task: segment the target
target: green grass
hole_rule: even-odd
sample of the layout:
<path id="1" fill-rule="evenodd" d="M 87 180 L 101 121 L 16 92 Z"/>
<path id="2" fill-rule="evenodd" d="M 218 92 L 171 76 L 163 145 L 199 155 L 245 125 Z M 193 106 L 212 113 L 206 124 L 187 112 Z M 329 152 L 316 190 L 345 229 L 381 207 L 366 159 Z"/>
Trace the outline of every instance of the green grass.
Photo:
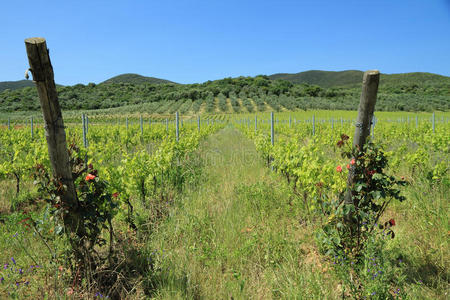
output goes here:
<path id="1" fill-rule="evenodd" d="M 325 298 L 335 297 L 337 284 L 330 275 L 319 275 L 328 265 L 318 254 L 312 239 L 313 227 L 302 226 L 298 219 L 298 205 L 288 196 L 289 192 L 285 184 L 265 167 L 252 144 L 234 129 L 228 128 L 208 139 L 203 146 L 201 155 L 206 159 L 201 186 L 187 191 L 167 221 L 151 239 L 149 246 L 159 252 L 157 277 L 154 295 L 157 299 L 191 298 L 204 299 L 256 299 L 300 297 Z"/>

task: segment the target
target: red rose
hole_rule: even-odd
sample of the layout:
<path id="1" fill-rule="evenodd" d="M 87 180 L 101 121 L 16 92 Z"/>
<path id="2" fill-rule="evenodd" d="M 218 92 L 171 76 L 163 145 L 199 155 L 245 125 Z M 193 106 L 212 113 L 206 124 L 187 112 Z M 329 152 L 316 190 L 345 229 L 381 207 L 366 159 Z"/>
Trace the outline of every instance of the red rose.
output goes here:
<path id="1" fill-rule="evenodd" d="M 116 192 L 112 194 L 112 197 L 117 198 L 119 194 L 120 193 Z"/>
<path id="2" fill-rule="evenodd" d="M 342 172 L 342 168 L 339 164 L 336 168 L 337 173 L 338 172 Z"/>
<path id="3" fill-rule="evenodd" d="M 394 219 L 391 219 L 387 222 L 389 222 L 390 226 L 395 226 L 396 224 Z"/>
<path id="4" fill-rule="evenodd" d="M 347 164 L 346 168 L 349 170 L 350 170 L 350 164 Z"/>
<path id="5" fill-rule="evenodd" d="M 92 174 L 88 174 L 85 179 L 87 181 L 89 181 L 95 179 L 96 176 Z"/>
<path id="6" fill-rule="evenodd" d="M 352 165 L 354 165 L 356 161 L 355 162 L 355 158 L 352 158 L 351 162 L 349 163 Z"/>

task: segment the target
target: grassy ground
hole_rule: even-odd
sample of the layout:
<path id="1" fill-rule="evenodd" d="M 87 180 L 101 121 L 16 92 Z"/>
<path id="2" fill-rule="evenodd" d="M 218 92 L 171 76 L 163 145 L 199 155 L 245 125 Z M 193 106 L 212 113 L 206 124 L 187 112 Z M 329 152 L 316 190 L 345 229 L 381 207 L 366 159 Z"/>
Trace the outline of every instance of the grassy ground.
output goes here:
<path id="1" fill-rule="evenodd" d="M 188 191 L 166 222 L 151 239 L 148 245 L 158 253 L 157 260 L 158 271 L 155 275 L 154 298 L 161 299 L 189 298 L 196 299 L 258 299 L 283 298 L 336 298 L 339 291 L 338 283 L 325 273 L 329 267 L 319 256 L 313 242 L 313 229 L 304 225 L 299 219 L 295 203 L 288 197 L 289 193 L 283 181 L 273 175 L 258 156 L 252 143 L 234 129 L 228 128 L 208 139 L 204 146 L 201 154 L 205 160 L 203 180 L 199 187 Z"/>
<path id="2" fill-rule="evenodd" d="M 230 126 L 204 140 L 197 155 L 201 164 L 191 164 L 202 169 L 196 173 L 195 183 L 187 186 L 152 233 L 139 241 L 143 253 L 152 253 L 153 271 L 139 279 L 143 284 L 136 283 L 137 294 L 130 294 L 130 298 L 185 299 L 337 299 L 342 297 L 341 285 L 332 271 L 332 263 L 318 252 L 314 238 L 314 233 L 320 224 L 306 221 L 301 209 L 300 201 L 293 196 L 284 179 L 271 172 L 257 153 L 252 142 Z M 430 185 L 421 174 L 410 174 L 405 170 L 396 170 L 396 174 L 404 174 L 411 183 L 404 192 L 408 200 L 403 203 L 394 205 L 386 214 L 395 218 L 398 223 L 395 229 L 397 236 L 389 246 L 392 259 L 402 258 L 406 279 L 407 299 L 447 299 L 449 288 L 449 261 L 448 188 L 442 185 Z M 20 295 L 38 299 L 44 297 L 64 299 L 71 285 L 64 276 L 63 257 L 55 261 L 50 258 L 52 253 L 65 247 L 58 239 L 48 250 L 36 235 L 19 221 L 23 219 L 20 212 L 10 214 L 10 199 L 14 198 L 14 181 L 0 181 L 0 217 L 9 215 L 4 220 L 0 219 L 0 263 L 12 265 L 12 256 L 18 267 L 25 269 L 31 287 L 27 293 Z M 32 189 L 30 183 L 24 183 L 23 190 Z M 0 283 L 0 296 L 6 296 L 2 288 Z M 30 266 L 41 265 L 37 270 Z"/>

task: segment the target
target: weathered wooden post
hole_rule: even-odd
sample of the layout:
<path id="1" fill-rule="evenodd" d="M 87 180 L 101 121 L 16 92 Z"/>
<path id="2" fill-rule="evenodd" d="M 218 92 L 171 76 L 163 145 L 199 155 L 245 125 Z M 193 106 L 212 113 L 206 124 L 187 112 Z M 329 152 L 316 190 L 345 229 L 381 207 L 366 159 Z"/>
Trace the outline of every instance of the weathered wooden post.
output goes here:
<path id="1" fill-rule="evenodd" d="M 289 116 L 289 126 L 291 129 L 292 121 L 291 116 Z"/>
<path id="2" fill-rule="evenodd" d="M 373 117 L 374 108 L 376 103 L 377 94 L 380 76 L 379 70 L 371 70 L 364 73 L 362 89 L 357 120 L 355 126 L 356 126 L 354 135 L 353 146 L 362 150 L 367 137 L 370 133 L 371 121 Z M 352 189 L 354 178 L 354 166 L 352 165 L 348 176 L 347 185 L 347 192 L 345 198 L 345 204 L 353 204 Z"/>
<path id="3" fill-rule="evenodd" d="M 140 127 L 141 135 L 143 135 L 143 119 L 141 114 L 140 116 Z"/>
<path id="4" fill-rule="evenodd" d="M 84 227 L 83 220 L 78 211 L 79 204 L 75 187 L 72 175 L 72 170 L 70 164 L 63 119 L 54 80 L 54 75 L 45 39 L 43 38 L 30 38 L 25 40 L 25 44 L 31 73 L 37 88 L 45 124 L 45 133 L 52 170 L 53 177 L 61 182 L 66 188 L 61 191 L 61 198 L 64 206 L 69 208 L 68 212 L 63 214 L 64 224 L 68 234 L 75 233 L 80 237 L 84 237 Z M 74 253 L 80 258 L 80 252 Z"/>
<path id="5" fill-rule="evenodd" d="M 10 130 L 10 117 L 8 117 L 8 123 L 7 121 L 8 130 Z"/>
<path id="6" fill-rule="evenodd" d="M 255 115 L 255 134 L 257 131 L 257 115 Z"/>
<path id="7" fill-rule="evenodd" d="M 126 129 L 128 132 L 128 117 L 126 117 Z"/>
<path id="8" fill-rule="evenodd" d="M 200 127 L 201 129 L 200 124 L 200 116 L 198 116 L 197 121 L 198 132 L 200 132 Z"/>

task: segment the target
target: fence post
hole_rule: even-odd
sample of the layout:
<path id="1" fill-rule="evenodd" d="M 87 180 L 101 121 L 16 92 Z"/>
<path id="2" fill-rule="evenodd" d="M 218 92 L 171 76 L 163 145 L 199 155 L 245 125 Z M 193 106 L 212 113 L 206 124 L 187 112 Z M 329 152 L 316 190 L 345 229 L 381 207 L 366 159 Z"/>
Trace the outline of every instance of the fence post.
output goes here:
<path id="1" fill-rule="evenodd" d="M 312 135 L 315 136 L 315 116 L 313 113 L 312 122 Z"/>
<path id="2" fill-rule="evenodd" d="M 331 118 L 331 128 L 333 131 L 334 127 L 334 118 Z"/>
<path id="3" fill-rule="evenodd" d="M 168 119 L 166 118 L 165 122 L 166 120 L 166 131 L 168 131 Z"/>
<path id="4" fill-rule="evenodd" d="M 289 126 L 290 128 L 292 124 L 292 120 L 290 115 L 289 117 Z"/>
<path id="5" fill-rule="evenodd" d="M 82 128 L 83 140 L 83 144 L 86 149 L 88 146 L 87 140 L 86 123 L 86 117 L 84 113 L 82 115 Z"/>
<path id="6" fill-rule="evenodd" d="M 271 144 L 273 147 L 274 143 L 274 114 L 272 110 L 271 115 L 271 120 L 270 118 L 271 126 Z"/>
<path id="7" fill-rule="evenodd" d="M 8 124 L 7 122 L 8 126 L 8 130 L 10 130 L 10 117 L 8 117 Z"/>
<path id="8" fill-rule="evenodd" d="M 257 131 L 257 115 L 255 115 L 255 134 Z"/>
<path id="9" fill-rule="evenodd" d="M 197 121 L 198 132 L 200 132 L 200 116 L 198 116 Z"/>
<path id="10" fill-rule="evenodd" d="M 176 117 L 176 140 L 178 143 L 179 139 L 179 114 L 177 110 L 175 117 Z"/>
<path id="11" fill-rule="evenodd" d="M 35 138 L 34 137 L 34 128 L 33 119 L 32 115 L 30 119 L 31 133 L 31 139 Z"/>
<path id="12" fill-rule="evenodd" d="M 79 203 L 75 187 L 73 180 L 68 151 L 63 119 L 54 80 L 54 75 L 45 39 L 43 38 L 30 38 L 25 40 L 26 51 L 30 67 L 38 93 L 45 124 L 44 125 L 53 177 L 58 179 L 66 187 L 61 192 L 62 205 L 70 208 L 69 213 L 63 213 L 64 224 L 67 230 L 68 234 L 73 233 L 82 238 L 85 234 L 83 220 L 78 211 Z M 75 254 L 78 259 L 82 259 L 82 255 L 77 248 Z"/>
<path id="13" fill-rule="evenodd" d="M 418 126 L 418 118 L 417 114 L 415 118 L 416 122 L 416 129 Z"/>
<path id="14" fill-rule="evenodd" d="M 372 139 L 374 139 L 374 128 L 376 123 L 376 119 L 374 114 L 373 116 L 371 124 L 372 122 L 372 133 L 371 131 L 372 135 Z"/>
<path id="15" fill-rule="evenodd" d="M 435 112 L 433 112 L 432 119 L 432 128 L 434 134 L 435 132 Z"/>
<path id="16" fill-rule="evenodd" d="M 366 139 L 370 132 L 370 124 L 372 119 L 377 96 L 380 74 L 378 70 L 373 70 L 364 72 L 362 89 L 358 111 L 358 115 L 355 127 L 353 146 L 363 150 Z M 354 178 L 354 165 L 352 165 L 348 176 L 347 185 L 347 192 L 345 196 L 345 204 L 353 204 L 352 189 Z"/>
<path id="17" fill-rule="evenodd" d="M 128 117 L 126 117 L 126 129 L 128 132 Z"/>

